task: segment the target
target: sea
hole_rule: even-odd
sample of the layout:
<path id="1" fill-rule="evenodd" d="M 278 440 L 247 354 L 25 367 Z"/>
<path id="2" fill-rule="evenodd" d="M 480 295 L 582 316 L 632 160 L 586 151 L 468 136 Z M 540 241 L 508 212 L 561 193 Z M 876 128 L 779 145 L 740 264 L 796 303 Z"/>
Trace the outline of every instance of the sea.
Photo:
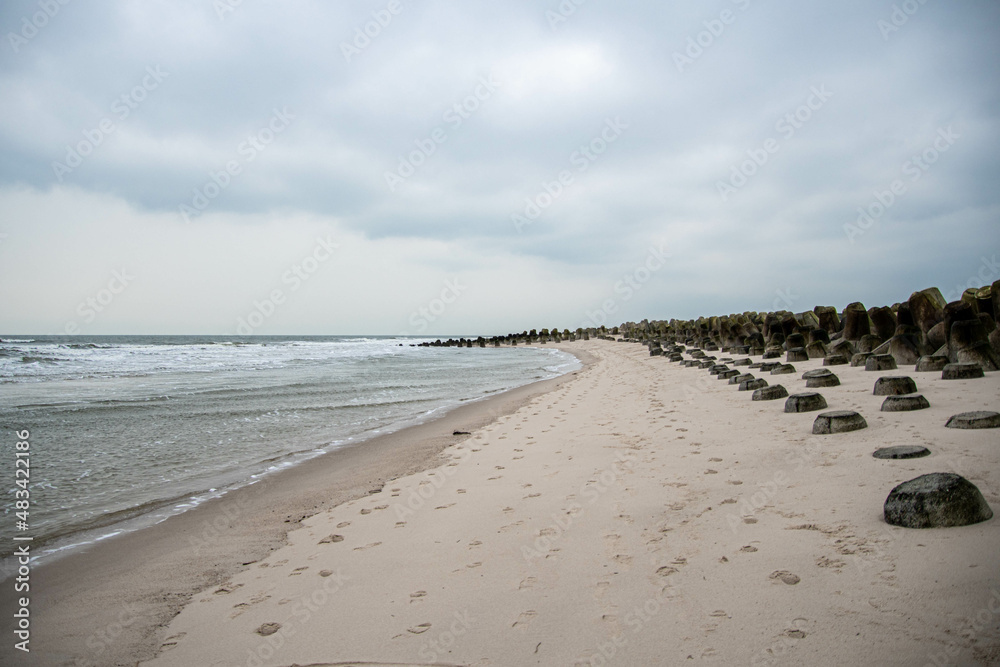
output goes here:
<path id="1" fill-rule="evenodd" d="M 125 531 L 141 529 L 227 492 L 330 451 L 431 419 L 454 407 L 539 380 L 555 377 L 581 367 L 575 356 L 553 349 L 520 347 L 452 348 L 420 347 L 421 338 L 346 336 L 0 336 L 0 488 L 7 496 L 0 522 L 0 560 L 14 551 L 17 537 L 30 537 L 34 556 L 40 561 Z M 28 431 L 30 514 L 18 516 L 15 471 L 17 432 Z"/>

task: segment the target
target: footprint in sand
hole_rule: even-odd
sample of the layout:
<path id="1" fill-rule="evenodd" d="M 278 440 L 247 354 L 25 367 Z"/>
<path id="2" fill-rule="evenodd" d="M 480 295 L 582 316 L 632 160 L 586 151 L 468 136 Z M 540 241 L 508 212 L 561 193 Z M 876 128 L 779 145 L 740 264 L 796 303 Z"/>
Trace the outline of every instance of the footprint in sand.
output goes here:
<path id="1" fill-rule="evenodd" d="M 365 550 L 376 547 L 382 544 L 381 542 L 375 542 L 361 547 L 357 547 L 353 550 L 357 551 L 361 550 Z"/>
<path id="2" fill-rule="evenodd" d="M 534 588 L 534 587 L 537 582 L 537 578 L 532 576 L 526 578 L 521 581 L 519 585 L 518 590 L 522 590 Z"/>
<path id="3" fill-rule="evenodd" d="M 720 504 L 736 504 L 737 502 L 738 501 L 734 498 L 728 498 L 721 501 Z"/>
<path id="4" fill-rule="evenodd" d="M 543 494 L 539 493 L 533 493 L 525 496 L 523 499 L 527 499 L 540 497 Z"/>
<path id="5" fill-rule="evenodd" d="M 741 485 L 744 483 L 740 480 L 727 480 L 727 484 L 734 485 Z"/>
<path id="6" fill-rule="evenodd" d="M 758 551 L 758 548 L 755 547 L 751 545 L 746 545 L 740 549 L 741 552 L 746 553 L 753 553 Z"/>
<path id="7" fill-rule="evenodd" d="M 455 505 L 457 503 L 451 503 L 449 504 L 435 507 L 435 510 L 447 509 Z"/>
<path id="8" fill-rule="evenodd" d="M 166 638 L 160 648 L 161 651 L 166 651 L 174 648 L 181 639 L 186 636 L 186 632 L 182 632 Z"/>
<path id="9" fill-rule="evenodd" d="M 515 627 L 522 626 L 529 624 L 537 614 L 537 612 L 533 610 L 528 610 L 520 614 L 517 620 L 513 623 L 511 627 Z"/>
<path id="10" fill-rule="evenodd" d="M 662 577 L 666 577 L 670 576 L 679 572 L 677 568 L 670 566 L 662 566 L 656 570 L 656 574 Z"/>
<path id="11" fill-rule="evenodd" d="M 308 570 L 308 567 L 299 567 L 301 568 L 297 568 L 290 573 L 289 576 L 297 576 L 301 575 L 304 571 Z"/>
<path id="12" fill-rule="evenodd" d="M 774 571 L 769 577 L 771 580 L 780 581 L 788 585 L 796 585 L 801 581 L 800 577 L 788 571 Z"/>
<path id="13" fill-rule="evenodd" d="M 469 543 L 469 547 L 471 548 L 475 547 L 480 546 L 482 545 L 482 541 L 476 540 Z"/>
<path id="14" fill-rule="evenodd" d="M 333 534 L 323 538 L 319 542 L 319 544 L 325 544 L 342 542 L 345 539 L 343 535 Z"/>
<path id="15" fill-rule="evenodd" d="M 427 596 L 427 591 L 421 590 L 410 594 L 411 603 L 416 602 L 421 600 L 419 599 Z"/>
<path id="16" fill-rule="evenodd" d="M 371 514 L 372 510 L 368 509 L 361 509 L 360 512 L 360 514 L 365 515 Z"/>
<path id="17" fill-rule="evenodd" d="M 262 636 L 269 636 L 278 632 L 282 627 L 280 623 L 274 622 L 269 622 L 263 624 L 253 631 Z"/>
<path id="18" fill-rule="evenodd" d="M 233 585 L 231 582 L 227 582 L 214 591 L 214 594 L 228 594 L 244 586 L 244 584 Z"/>
<path id="19" fill-rule="evenodd" d="M 406 522 L 402 521 L 398 522 L 396 522 L 395 527 L 397 528 L 401 528 L 406 526 L 407 525 Z"/>
<path id="20" fill-rule="evenodd" d="M 338 529 L 347 527 L 347 526 L 351 525 L 351 521 L 346 521 L 338 524 L 337 527 Z"/>
<path id="21" fill-rule="evenodd" d="M 321 570 L 318 574 L 320 575 L 318 576 L 325 578 L 330 576 L 334 573 L 330 570 Z"/>
<path id="22" fill-rule="evenodd" d="M 431 623 L 423 623 L 413 627 L 407 629 L 409 633 L 418 635 L 422 634 L 428 630 L 432 627 Z"/>

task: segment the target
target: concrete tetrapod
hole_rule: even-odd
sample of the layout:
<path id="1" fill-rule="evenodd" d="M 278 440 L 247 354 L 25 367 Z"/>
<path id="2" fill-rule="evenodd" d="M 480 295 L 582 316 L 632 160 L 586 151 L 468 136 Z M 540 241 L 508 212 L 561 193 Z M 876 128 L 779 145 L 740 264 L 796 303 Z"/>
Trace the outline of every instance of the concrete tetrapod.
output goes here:
<path id="1" fill-rule="evenodd" d="M 930 355 L 920 357 L 916 363 L 915 371 L 919 372 L 942 371 L 949 362 L 948 356 L 936 356 Z"/>
<path id="2" fill-rule="evenodd" d="M 919 458 L 927 456 L 931 453 L 926 447 L 915 445 L 903 445 L 881 448 L 877 450 L 873 453 L 873 457 L 880 459 L 904 459 Z"/>
<path id="3" fill-rule="evenodd" d="M 911 394 L 917 391 L 916 383 L 910 377 L 904 376 L 893 376 L 889 377 L 882 377 L 877 380 L 873 389 L 873 395 L 880 396 L 889 396 Z"/>
<path id="4" fill-rule="evenodd" d="M 974 379 L 984 377 L 983 367 L 975 363 L 950 363 L 945 366 L 942 371 L 942 379 L 948 380 L 961 379 Z"/>
<path id="5" fill-rule="evenodd" d="M 819 388 L 839 386 L 841 383 L 837 375 L 830 373 L 831 374 L 812 377 L 806 379 L 806 388 Z"/>
<path id="6" fill-rule="evenodd" d="M 988 411 L 975 411 L 957 414 L 949 418 L 946 427 L 960 429 L 969 429 L 1000 428 L 1000 413 Z"/>
<path id="7" fill-rule="evenodd" d="M 898 367 L 892 355 L 886 354 L 881 354 L 868 357 L 865 362 L 865 371 L 877 371 L 894 370 Z"/>
<path id="8" fill-rule="evenodd" d="M 781 385 L 779 383 L 778 385 L 768 386 L 755 390 L 752 396 L 752 401 L 757 401 L 774 400 L 787 397 L 789 392 Z"/>
<path id="9" fill-rule="evenodd" d="M 913 411 L 930 408 L 929 403 L 925 397 L 919 394 L 911 394 L 909 395 L 890 395 L 885 398 L 881 407 L 881 412 Z"/>
<path id="10" fill-rule="evenodd" d="M 842 411 L 825 412 L 817 416 L 814 422 L 812 432 L 814 434 L 832 434 L 848 432 L 863 429 L 869 427 L 864 418 L 859 413 L 852 411 Z"/>
<path id="11" fill-rule="evenodd" d="M 991 519 L 993 512 L 976 486 L 963 477 L 953 473 L 933 473 L 923 475 L 898 485 L 891 490 L 884 504 L 884 519 L 888 524 L 911 528 L 956 527 L 974 524 Z"/>
<path id="12" fill-rule="evenodd" d="M 784 410 L 787 413 L 800 413 L 824 409 L 828 407 L 824 397 L 820 394 L 815 392 L 807 392 L 789 396 L 786 402 Z"/>

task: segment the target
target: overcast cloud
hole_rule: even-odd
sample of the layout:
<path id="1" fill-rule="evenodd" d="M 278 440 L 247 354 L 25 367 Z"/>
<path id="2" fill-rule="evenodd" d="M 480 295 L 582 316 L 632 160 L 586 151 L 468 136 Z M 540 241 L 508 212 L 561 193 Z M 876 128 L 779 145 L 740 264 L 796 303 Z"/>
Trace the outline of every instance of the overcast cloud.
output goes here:
<path id="1" fill-rule="evenodd" d="M 260 334 L 479 334 L 781 308 L 890 304 L 931 285 L 956 298 L 958 289 L 999 279 L 998 81 L 1000 6 L 991 1 L 683 2 L 381 0 L 366 2 L 231 0 L 111 2 L 5 1 L 0 13 L 0 331 L 9 333 L 235 333 L 243 322 Z"/>

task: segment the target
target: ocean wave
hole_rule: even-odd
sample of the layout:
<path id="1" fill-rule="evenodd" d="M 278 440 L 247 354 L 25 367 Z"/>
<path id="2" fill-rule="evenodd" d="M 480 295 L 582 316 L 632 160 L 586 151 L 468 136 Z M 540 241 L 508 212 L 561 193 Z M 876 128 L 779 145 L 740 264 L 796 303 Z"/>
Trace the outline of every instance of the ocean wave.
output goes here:
<path id="1" fill-rule="evenodd" d="M 24 355 L 20 358 L 22 363 L 35 363 L 39 362 L 46 363 L 56 363 L 70 360 L 56 357 L 42 356 Z"/>

